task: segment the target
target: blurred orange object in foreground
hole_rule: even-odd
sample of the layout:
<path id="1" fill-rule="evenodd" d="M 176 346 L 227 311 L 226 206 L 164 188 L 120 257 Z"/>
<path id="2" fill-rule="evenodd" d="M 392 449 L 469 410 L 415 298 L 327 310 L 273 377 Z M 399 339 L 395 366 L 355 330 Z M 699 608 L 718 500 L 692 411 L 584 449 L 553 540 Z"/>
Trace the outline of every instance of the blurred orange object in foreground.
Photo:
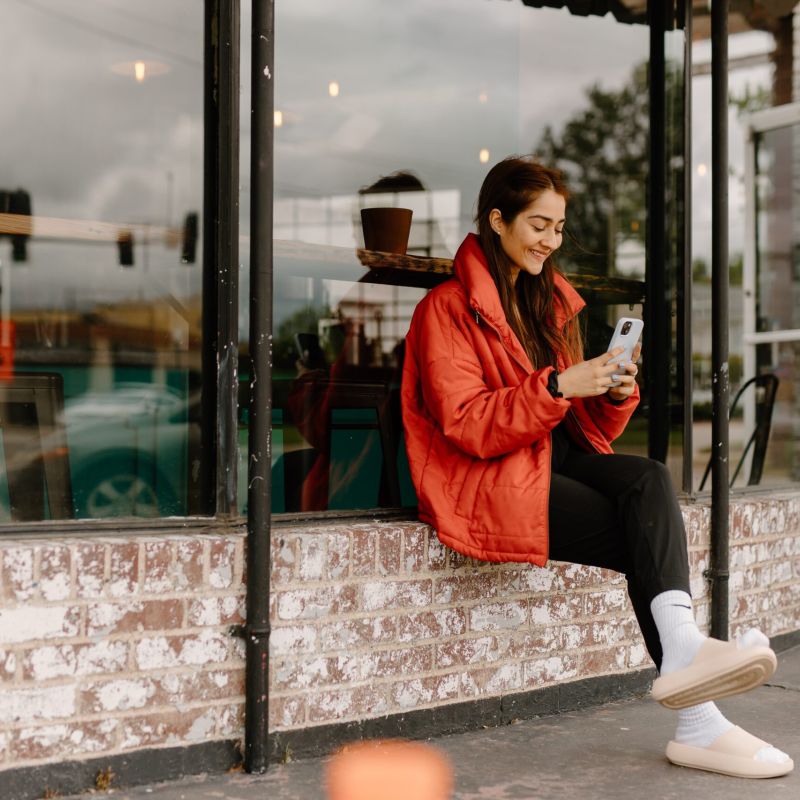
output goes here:
<path id="1" fill-rule="evenodd" d="M 326 777 L 329 800 L 450 800 L 453 787 L 453 773 L 449 762 L 445 756 L 435 748 L 423 744 L 396 740 L 365 741 L 347 745 L 334 756 L 328 766 Z"/>

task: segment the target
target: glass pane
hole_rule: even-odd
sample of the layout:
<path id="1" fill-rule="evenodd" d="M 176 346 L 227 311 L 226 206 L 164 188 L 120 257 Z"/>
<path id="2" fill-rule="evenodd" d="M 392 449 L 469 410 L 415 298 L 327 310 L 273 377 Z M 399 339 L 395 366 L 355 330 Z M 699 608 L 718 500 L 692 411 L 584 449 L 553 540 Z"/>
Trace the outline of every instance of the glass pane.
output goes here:
<path id="1" fill-rule="evenodd" d="M 285 414 L 274 427 L 273 456 L 274 511 L 416 504 L 403 449 L 398 394 L 404 339 L 414 307 L 429 288 L 446 276 L 447 262 L 472 226 L 475 203 L 481 181 L 492 164 L 511 153 L 534 153 L 565 168 L 574 197 L 567 211 L 574 242 L 559 261 L 569 271 L 607 282 L 583 286 L 593 310 L 589 317 L 589 349 L 604 350 L 619 311 L 640 314 L 644 258 L 645 182 L 647 151 L 646 65 L 649 43 L 647 26 L 616 23 L 612 17 L 577 17 L 564 10 L 538 9 L 505 0 L 413 0 L 400 4 L 384 0 L 298 0 L 277 5 L 275 215 L 275 403 Z M 406 256 L 390 258 L 372 251 L 392 244 L 366 242 L 360 209 L 390 206 L 412 210 Z M 247 232 L 249 131 L 243 131 L 242 232 Z M 243 97 L 249 97 L 249 67 L 242 70 Z M 640 448 L 642 432 L 634 432 L 625 447 Z M 371 408 L 372 418 L 355 418 L 355 410 Z M 243 40 L 243 64 L 249 64 L 248 43 Z M 616 291 L 609 290 L 608 277 L 618 279 Z M 239 327 L 246 338 L 245 314 Z M 243 30 L 250 24 L 243 8 Z"/>
<path id="2" fill-rule="evenodd" d="M 758 248 L 757 253 L 756 319 L 758 332 L 800 328 L 800 159 L 796 155 L 800 146 L 800 124 L 767 132 L 758 137 L 756 172 L 757 211 L 756 226 Z"/>
<path id="3" fill-rule="evenodd" d="M 203 8 L 191 0 L 125 2 L 117 0 L 87 3 L 73 0 L 7 4 L 0 29 L 0 61 L 14 80 L 6 81 L 0 113 L 4 155 L 0 186 L 0 518 L 34 520 L 54 518 L 183 515 L 193 510 L 193 476 L 199 474 L 199 399 L 201 284 L 200 214 L 203 195 Z"/>

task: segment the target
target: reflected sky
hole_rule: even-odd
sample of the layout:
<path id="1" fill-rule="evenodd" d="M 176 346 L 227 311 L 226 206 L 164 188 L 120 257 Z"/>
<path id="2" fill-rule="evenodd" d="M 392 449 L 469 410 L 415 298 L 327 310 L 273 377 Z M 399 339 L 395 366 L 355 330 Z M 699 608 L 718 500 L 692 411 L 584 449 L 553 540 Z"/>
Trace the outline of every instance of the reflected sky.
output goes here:
<path id="1" fill-rule="evenodd" d="M 473 202 L 488 165 L 478 161 L 481 148 L 489 149 L 491 163 L 509 153 L 531 150 L 547 124 L 558 130 L 570 116 L 585 107 L 585 90 L 596 81 L 606 88 L 619 88 L 647 55 L 647 28 L 616 23 L 612 17 L 574 17 L 564 10 L 532 9 L 508 0 L 346 0 L 293 0 L 277 3 L 276 105 L 285 111 L 285 123 L 277 132 L 276 192 L 279 197 L 320 196 L 353 192 L 393 169 L 412 168 L 430 189 L 456 189 L 463 199 L 462 225 L 469 228 Z M 0 167 L 0 188 L 24 187 L 31 192 L 36 215 L 157 224 L 177 223 L 186 211 L 200 209 L 202 198 L 202 3 L 192 0 L 4 0 L 0 48 L 7 75 L 0 112 L 4 143 Z M 249 39 L 242 38 L 242 230 L 247 233 L 249 177 Z M 710 161 L 709 77 L 695 79 L 694 164 Z M 710 175 L 695 176 L 694 252 L 707 258 L 710 252 Z M 77 255 L 68 268 L 48 270 L 48 293 L 98 280 L 98 268 Z M 140 59 L 163 63 L 169 70 L 140 82 L 111 68 Z M 731 179 L 731 252 L 741 249 L 741 182 Z M 731 73 L 731 89 L 769 84 L 769 66 Z M 767 34 L 746 34 L 731 38 L 732 54 L 747 40 L 751 49 L 770 48 Z M 743 145 L 734 111 L 731 135 L 731 162 L 742 163 Z M 22 303 L 36 285 L 21 269 L 15 299 Z M 112 286 L 119 272 L 114 247 L 109 247 L 107 272 L 99 272 Z M 338 98 L 329 97 L 327 84 L 334 79 L 341 86 Z M 243 32 L 249 29 L 249 3 L 242 3 Z M 30 247 L 32 268 L 39 256 L 35 241 Z M 8 242 L 1 242 L 0 257 L 8 257 Z M 165 269 L 178 266 L 165 254 Z"/>
<path id="2" fill-rule="evenodd" d="M 395 169 L 413 169 L 429 189 L 457 189 L 465 200 L 462 215 L 468 228 L 473 203 L 484 174 L 493 162 L 511 153 L 531 152 L 547 124 L 558 127 L 585 104 L 585 90 L 597 81 L 605 88 L 619 88 L 629 77 L 634 65 L 647 58 L 648 36 L 646 27 L 617 24 L 612 17 L 576 18 L 564 10 L 534 9 L 506 0 L 411 0 L 402 4 L 361 0 L 332 4 L 316 0 L 277 4 L 276 107 L 284 111 L 284 123 L 276 132 L 276 195 L 281 196 L 322 196 L 352 192 Z M 329 81 L 337 81 L 341 92 L 335 98 L 328 95 Z M 243 72 L 243 97 L 249 96 L 249 74 Z M 489 163 L 480 163 L 479 152 L 488 149 Z M 250 139 L 245 131 L 242 153 L 245 159 Z M 248 62 L 247 42 L 243 42 L 243 58 Z M 243 8 L 243 25 L 250 24 Z M 246 192 L 241 198 L 246 213 Z"/>
<path id="3" fill-rule="evenodd" d="M 0 128 L 3 132 L 3 154 L 0 160 L 0 189 L 25 188 L 31 195 L 34 215 L 162 226 L 180 224 L 186 212 L 202 210 L 202 41 L 203 21 L 202 4 L 192 0 L 141 0 L 134 4 L 121 0 L 5 0 L 0 35 L 0 55 L 7 77 L 0 106 Z M 28 245 L 29 262 L 14 266 L 12 297 L 14 308 L 42 305 L 73 309 L 116 298 L 131 298 L 171 293 L 186 297 L 198 290 L 200 268 L 180 264 L 180 251 L 157 244 L 135 244 L 135 267 L 126 271 L 119 266 L 116 245 L 33 241 Z M 139 60 L 147 66 L 142 80 L 137 80 L 133 64 Z M 0 241 L 0 258 L 9 259 L 10 245 Z"/>

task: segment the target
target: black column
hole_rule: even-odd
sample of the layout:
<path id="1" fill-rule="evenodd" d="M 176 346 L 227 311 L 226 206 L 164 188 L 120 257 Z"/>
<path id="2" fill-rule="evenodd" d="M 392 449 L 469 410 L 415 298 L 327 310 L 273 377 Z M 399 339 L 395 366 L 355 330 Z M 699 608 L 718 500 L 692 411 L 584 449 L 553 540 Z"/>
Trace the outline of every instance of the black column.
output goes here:
<path id="1" fill-rule="evenodd" d="M 728 534 L 729 492 L 729 430 L 728 423 L 729 389 L 728 295 L 729 291 L 728 224 L 728 1 L 714 0 L 711 16 L 712 78 L 712 396 L 712 496 L 711 519 L 711 561 L 710 576 L 712 580 L 711 635 L 726 640 L 728 636 L 729 549 Z"/>
<path id="2" fill-rule="evenodd" d="M 649 153 L 647 223 L 646 282 L 644 317 L 643 363 L 648 394 L 648 455 L 664 463 L 667 455 L 670 425 L 669 393 L 670 333 L 666 275 L 666 139 L 665 32 L 672 3 L 648 3 L 648 16 L 650 35 L 649 88 L 650 142 Z"/>
<path id="3" fill-rule="evenodd" d="M 274 67 L 274 0 L 252 0 L 252 56 L 251 69 L 252 91 L 251 126 L 250 308 L 249 349 L 251 367 L 249 387 L 248 470 L 248 497 L 246 665 L 245 766 L 248 772 L 264 773 L 268 766 L 269 638 L 271 471 L 273 252 Z"/>

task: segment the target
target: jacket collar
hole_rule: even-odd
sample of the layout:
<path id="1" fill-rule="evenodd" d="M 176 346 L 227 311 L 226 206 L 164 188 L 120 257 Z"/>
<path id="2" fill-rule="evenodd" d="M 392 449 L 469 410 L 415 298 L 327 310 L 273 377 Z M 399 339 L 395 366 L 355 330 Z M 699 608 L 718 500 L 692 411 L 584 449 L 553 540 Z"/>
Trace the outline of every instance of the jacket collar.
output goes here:
<path id="1" fill-rule="evenodd" d="M 454 270 L 456 277 L 465 288 L 471 308 L 495 327 L 505 339 L 516 339 L 506 320 L 497 288 L 489 270 L 488 263 L 476 233 L 469 233 L 460 246 L 454 258 Z M 568 309 L 564 309 L 559 303 L 555 310 L 555 321 L 559 329 L 585 306 L 585 302 L 574 288 L 560 273 L 555 272 L 555 283 L 566 299 Z"/>

